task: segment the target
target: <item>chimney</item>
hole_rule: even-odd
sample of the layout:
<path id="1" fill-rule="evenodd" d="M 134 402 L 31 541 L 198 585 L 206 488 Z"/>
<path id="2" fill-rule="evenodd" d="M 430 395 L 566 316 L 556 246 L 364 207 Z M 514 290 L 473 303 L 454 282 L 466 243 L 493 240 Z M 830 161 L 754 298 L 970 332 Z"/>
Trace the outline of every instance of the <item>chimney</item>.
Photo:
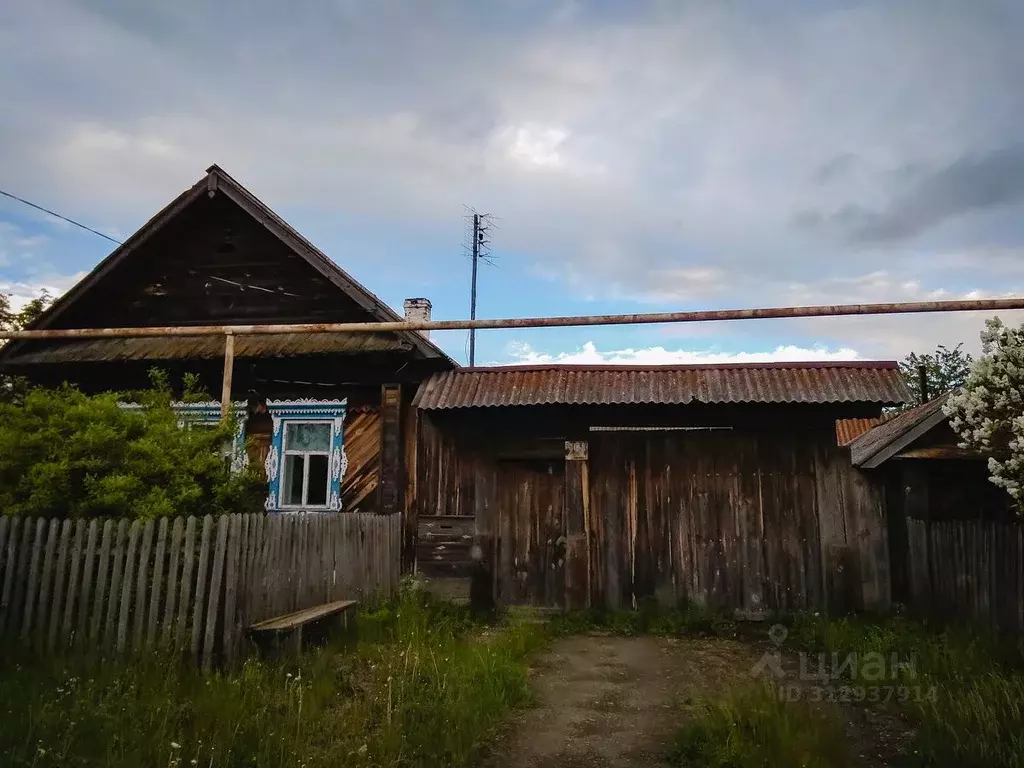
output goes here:
<path id="1" fill-rule="evenodd" d="M 407 298 L 404 302 L 404 312 L 405 320 L 413 322 L 426 321 L 430 321 L 432 305 L 430 300 L 426 298 Z M 428 330 L 419 331 L 424 337 L 429 339 L 430 335 Z"/>

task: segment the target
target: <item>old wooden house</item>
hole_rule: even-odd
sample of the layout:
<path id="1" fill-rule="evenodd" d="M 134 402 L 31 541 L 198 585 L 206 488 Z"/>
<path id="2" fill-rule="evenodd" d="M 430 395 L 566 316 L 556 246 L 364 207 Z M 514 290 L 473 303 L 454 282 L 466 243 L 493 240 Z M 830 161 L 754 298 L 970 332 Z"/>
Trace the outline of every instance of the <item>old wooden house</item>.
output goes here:
<path id="1" fill-rule="evenodd" d="M 472 570 L 485 573 L 499 602 L 546 605 L 630 607 L 648 598 L 670 603 L 688 600 L 731 608 L 750 615 L 818 607 L 885 609 L 890 601 L 885 500 L 879 488 L 851 465 L 848 450 L 836 442 L 836 419 L 878 417 L 884 406 L 902 403 L 910 396 L 894 362 L 856 362 L 657 367 L 554 366 L 460 369 L 437 373 L 424 382 L 414 400 L 419 416 L 413 513 L 418 516 L 417 568 L 429 578 L 464 577 Z M 481 565 L 472 560 L 469 542 L 475 542 Z"/>
<path id="2" fill-rule="evenodd" d="M 359 321 L 393 321 L 402 319 L 219 167 L 213 165 L 196 184 L 182 193 L 105 259 L 37 320 L 33 329 L 55 329 L 309 323 Z M 405 500 L 409 474 L 405 466 L 406 444 L 414 439 L 410 403 L 418 384 L 431 374 L 457 365 L 423 334 L 413 332 L 357 334 L 298 333 L 270 336 L 240 336 L 235 340 L 232 388 L 255 459 L 265 464 L 269 479 L 268 509 L 400 512 Z M 148 370 L 161 367 L 179 385 L 185 372 L 200 374 L 200 381 L 212 394 L 222 392 L 224 337 L 177 337 L 19 340 L 0 348 L 0 368 L 40 384 L 74 383 L 86 391 L 128 390 L 148 386 Z M 429 300 L 416 299 L 405 302 L 417 320 L 429 315 Z"/>
<path id="3" fill-rule="evenodd" d="M 1011 496 L 990 482 L 986 456 L 960 447 L 959 440 L 943 410 L 948 396 L 943 395 L 917 407 L 883 419 L 864 430 L 849 443 L 852 464 L 866 475 L 884 493 L 890 540 L 892 587 L 895 599 L 906 603 L 910 598 L 910 562 L 908 533 L 913 521 L 938 522 L 959 520 L 986 523 L 1003 523 L 1017 519 Z"/>

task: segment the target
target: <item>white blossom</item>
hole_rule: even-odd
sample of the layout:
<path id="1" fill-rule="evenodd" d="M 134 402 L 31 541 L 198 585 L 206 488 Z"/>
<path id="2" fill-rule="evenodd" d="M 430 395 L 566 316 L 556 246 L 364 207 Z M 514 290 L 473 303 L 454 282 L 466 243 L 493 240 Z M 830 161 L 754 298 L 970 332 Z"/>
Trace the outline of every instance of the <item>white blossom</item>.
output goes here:
<path id="1" fill-rule="evenodd" d="M 981 335 L 983 356 L 976 360 L 962 389 L 950 396 L 944 408 L 951 426 L 960 438 L 960 447 L 974 450 L 987 454 L 991 482 L 1006 490 L 1019 506 L 1024 500 L 1024 324 L 1019 328 L 1007 328 L 998 317 L 986 322 L 986 328 Z"/>

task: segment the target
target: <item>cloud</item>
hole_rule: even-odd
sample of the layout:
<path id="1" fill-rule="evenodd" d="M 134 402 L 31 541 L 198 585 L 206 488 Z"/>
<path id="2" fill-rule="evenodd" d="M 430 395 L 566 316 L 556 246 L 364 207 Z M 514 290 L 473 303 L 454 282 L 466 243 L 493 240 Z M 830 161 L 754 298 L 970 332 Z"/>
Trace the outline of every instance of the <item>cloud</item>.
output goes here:
<path id="1" fill-rule="evenodd" d="M 873 210 L 856 203 L 847 203 L 828 216 L 817 210 L 801 211 L 794 216 L 794 223 L 803 228 L 833 228 L 843 231 L 852 242 L 875 243 L 897 241 L 913 238 L 949 220 L 975 211 L 1010 205 L 1024 200 L 1024 144 L 1018 143 L 981 155 L 965 156 L 938 170 L 920 177 L 905 191 L 880 210 Z M 846 164 L 835 165 L 840 157 L 818 170 L 819 179 L 823 174 L 829 178 L 842 171 Z"/>
<path id="2" fill-rule="evenodd" d="M 663 346 L 635 349 L 627 349 L 600 351 L 593 341 L 587 341 L 582 347 L 573 352 L 546 353 L 538 351 L 527 342 L 511 342 L 505 350 L 508 359 L 503 364 L 553 364 L 666 365 L 816 361 L 843 361 L 854 360 L 860 357 L 854 349 L 846 348 L 832 350 L 820 347 L 804 348 L 791 345 L 779 346 L 771 350 L 750 352 L 723 352 L 710 349 L 667 349 Z"/>
<path id="3" fill-rule="evenodd" d="M 515 255 L 525 276 L 515 289 L 527 296 L 531 278 L 543 270 L 549 293 L 626 305 L 741 306 L 848 301 L 869 293 L 881 300 L 934 293 L 999 292 L 1024 289 L 1004 254 L 1024 246 L 1020 187 L 1024 98 L 1017 73 L 1024 71 L 1024 4 L 966 4 L 952 0 L 865 4 L 803 3 L 768 12 L 755 3 L 630 4 L 613 10 L 573 3 L 323 3 L 256 4 L 242 15 L 196 0 L 159 4 L 118 4 L 47 0 L 0 4 L 0 100 L 19 106 L 0 121 L 0 162 L 7 184 L 99 226 L 129 233 L 217 161 L 281 213 L 395 223 L 437 235 L 470 204 L 502 217 L 495 252 Z M 942 328 L 956 340 L 972 332 L 973 319 L 961 317 L 732 326 L 723 331 L 748 349 L 774 349 L 776 329 L 794 329 L 801 348 L 813 349 L 816 333 L 827 346 L 883 354 L 899 343 L 923 344 Z M 340 240 L 321 244 L 355 274 L 374 259 Z M 424 258 L 418 240 L 388 255 L 396 272 Z M 881 271 L 887 276 L 868 285 L 857 281 Z"/>
<path id="4" fill-rule="evenodd" d="M 85 271 L 71 275 L 47 275 L 31 282 L 17 282 L 0 280 L 0 294 L 6 294 L 10 296 L 10 305 L 12 310 L 17 312 L 29 302 L 45 292 L 53 299 L 57 298 L 85 276 Z"/>

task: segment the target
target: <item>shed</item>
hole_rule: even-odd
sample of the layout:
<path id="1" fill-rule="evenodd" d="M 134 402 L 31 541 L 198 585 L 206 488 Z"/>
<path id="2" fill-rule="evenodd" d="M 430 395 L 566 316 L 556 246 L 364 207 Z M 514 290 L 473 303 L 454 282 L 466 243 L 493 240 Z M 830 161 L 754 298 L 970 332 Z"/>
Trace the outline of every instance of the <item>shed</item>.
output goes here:
<path id="1" fill-rule="evenodd" d="M 850 362 L 641 367 L 553 365 L 462 369 L 434 374 L 421 385 L 414 402 L 419 414 L 415 511 L 426 534 L 442 523 L 479 543 L 498 602 L 576 607 L 589 606 L 629 607 L 649 598 L 669 603 L 690 601 L 734 609 L 747 615 L 828 606 L 887 607 L 889 600 L 884 500 L 850 463 L 848 453 L 836 443 L 837 418 L 877 418 L 884 408 L 910 397 L 895 362 Z M 431 537 L 417 547 L 417 569 L 431 578 L 464 576 L 470 564 L 448 539 L 435 547 Z"/>
<path id="2" fill-rule="evenodd" d="M 986 456 L 960 447 L 959 441 L 943 409 L 949 396 L 943 395 L 919 406 L 900 413 L 869 429 L 849 444 L 853 466 L 864 471 L 872 483 L 884 490 L 888 512 L 894 598 L 901 601 L 907 598 L 909 589 L 907 519 L 931 521 L 974 520 L 989 522 L 1004 522 L 1015 518 L 1011 496 L 990 482 Z"/>

